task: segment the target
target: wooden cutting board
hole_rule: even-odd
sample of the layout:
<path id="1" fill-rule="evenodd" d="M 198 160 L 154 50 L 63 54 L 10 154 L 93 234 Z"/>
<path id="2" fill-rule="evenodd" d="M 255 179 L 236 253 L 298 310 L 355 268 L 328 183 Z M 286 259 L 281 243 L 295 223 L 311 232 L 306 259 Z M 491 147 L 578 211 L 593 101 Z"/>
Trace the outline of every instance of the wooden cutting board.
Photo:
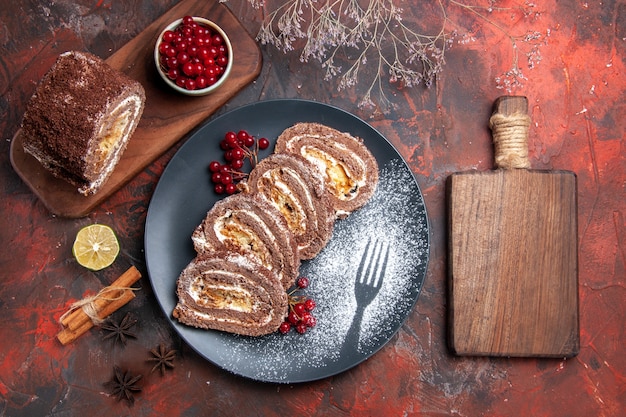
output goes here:
<path id="1" fill-rule="evenodd" d="M 41 166 L 38 161 L 23 151 L 21 129 L 16 133 L 12 141 L 10 151 L 11 163 L 17 173 L 53 214 L 73 218 L 85 216 L 149 165 L 258 76 L 262 65 L 262 56 L 259 46 L 229 9 L 218 1 L 198 0 L 183 0 L 163 15 L 106 60 L 110 66 L 127 74 L 141 83 L 146 91 L 145 108 L 140 122 L 124 153 L 111 176 L 100 191 L 94 195 L 86 197 L 78 193 L 75 187 L 54 177 Z M 189 97 L 174 92 L 160 79 L 154 63 L 153 52 L 157 37 L 166 25 L 185 15 L 202 16 L 217 23 L 229 35 L 233 48 L 233 66 L 230 76 L 218 91 L 202 97 Z"/>
<path id="2" fill-rule="evenodd" d="M 575 173 L 567 171 L 546 171 L 529 169 L 527 140 L 529 123 L 527 98 L 507 95 L 496 101 L 490 122 L 494 138 L 496 170 L 487 172 L 470 172 L 453 174 L 447 180 L 448 222 L 449 345 L 454 353 L 460 355 L 531 357 L 572 357 L 579 351 L 577 241 L 577 185 Z"/>

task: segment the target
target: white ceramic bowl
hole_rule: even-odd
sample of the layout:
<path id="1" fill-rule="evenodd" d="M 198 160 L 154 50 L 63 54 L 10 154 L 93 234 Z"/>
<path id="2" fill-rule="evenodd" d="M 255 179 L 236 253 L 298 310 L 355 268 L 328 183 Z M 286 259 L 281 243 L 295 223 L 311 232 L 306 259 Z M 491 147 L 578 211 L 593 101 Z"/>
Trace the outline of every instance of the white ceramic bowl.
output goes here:
<path id="1" fill-rule="evenodd" d="M 181 18 L 168 25 L 160 34 L 156 42 L 154 50 L 154 59 L 157 71 L 167 85 L 176 91 L 182 94 L 192 96 L 203 96 L 213 92 L 222 86 L 228 77 L 232 69 L 233 63 L 233 52 L 231 43 L 225 32 L 215 23 L 205 18 L 193 16 L 194 21 L 210 28 L 222 37 L 227 50 L 228 62 L 224 71 L 215 83 L 204 88 L 191 90 L 178 85 L 171 79 L 167 75 L 161 65 L 161 55 L 159 51 L 159 46 L 162 42 L 163 36 L 167 31 L 173 31 L 182 24 L 183 19 Z"/>

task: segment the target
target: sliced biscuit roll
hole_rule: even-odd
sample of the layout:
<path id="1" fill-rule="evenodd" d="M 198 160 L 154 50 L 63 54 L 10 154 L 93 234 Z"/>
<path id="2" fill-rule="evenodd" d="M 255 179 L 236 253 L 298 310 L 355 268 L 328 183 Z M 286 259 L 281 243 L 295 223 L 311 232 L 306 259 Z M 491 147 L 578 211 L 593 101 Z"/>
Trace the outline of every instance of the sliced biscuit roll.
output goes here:
<path id="1" fill-rule="evenodd" d="M 28 104 L 22 123 L 23 146 L 25 151 L 33 156 L 53 175 L 75 185 L 81 194 L 88 195 L 97 193 L 112 173 L 138 124 L 144 109 L 145 91 L 141 84 L 106 64 L 103 60 L 91 54 L 77 51 L 70 51 L 60 55 L 55 63 L 43 77 Z"/>
<path id="2" fill-rule="evenodd" d="M 235 194 L 227 197 L 215 203 L 202 222 L 193 232 L 192 239 L 196 252 L 201 253 L 211 251 L 227 250 L 250 255 L 257 259 L 260 264 L 277 274 L 285 289 L 290 287 L 294 282 L 298 273 L 300 261 L 296 242 L 288 228 L 284 219 L 273 205 L 263 199 L 256 196 L 245 194 Z"/>
<path id="3" fill-rule="evenodd" d="M 249 336 L 259 336 L 271 333 L 277 330 L 288 311 L 288 300 L 287 295 L 277 275 L 259 264 L 252 258 L 240 254 L 225 252 L 208 252 L 198 256 L 182 271 L 177 282 L 177 290 L 178 302 L 172 314 L 181 323 L 198 328 L 211 329 Z"/>
<path id="4" fill-rule="evenodd" d="M 299 123 L 287 129 L 278 137 L 275 150 L 279 153 L 291 153 L 299 155 L 311 162 L 317 167 L 324 178 L 326 188 L 338 218 L 345 217 L 365 204 L 374 193 L 378 180 L 378 166 L 375 158 L 359 138 L 318 123 Z"/>
<path id="5" fill-rule="evenodd" d="M 246 182 L 239 184 L 246 192 L 258 195 L 274 205 L 284 218 L 289 229 L 295 238 L 301 259 L 312 259 L 325 247 L 332 234 L 335 217 L 335 212 L 330 204 L 328 195 L 324 191 L 324 182 L 322 177 L 314 166 L 306 160 L 296 155 L 286 154 L 273 154 L 259 162 L 251 172 Z"/>

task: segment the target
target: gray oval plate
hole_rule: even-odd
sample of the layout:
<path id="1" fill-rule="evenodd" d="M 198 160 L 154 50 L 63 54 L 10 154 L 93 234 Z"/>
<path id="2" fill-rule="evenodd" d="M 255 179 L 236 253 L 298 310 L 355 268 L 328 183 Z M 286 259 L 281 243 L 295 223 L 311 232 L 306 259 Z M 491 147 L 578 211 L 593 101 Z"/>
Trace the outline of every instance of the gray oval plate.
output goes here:
<path id="1" fill-rule="evenodd" d="M 383 347 L 398 330 L 411 311 L 418 298 L 425 277 L 429 253 L 429 226 L 423 197 L 412 173 L 400 155 L 384 137 L 364 121 L 338 108 L 310 101 L 289 99 L 257 102 L 234 110 L 210 121 L 197 129 L 170 161 L 158 183 L 148 209 L 145 234 L 145 250 L 149 278 L 158 302 L 174 328 L 187 343 L 202 356 L 218 366 L 235 374 L 263 382 L 290 383 L 310 381 L 338 374 L 362 362 Z M 243 129 L 257 137 L 267 137 L 272 143 L 283 130 L 298 122 L 319 122 L 361 138 L 377 159 L 379 166 L 380 181 L 375 194 L 365 206 L 345 219 L 337 220 L 331 241 L 316 258 L 302 263 L 299 275 L 309 277 L 311 284 L 302 294 L 313 298 L 318 306 L 313 310 L 318 324 L 302 336 L 293 330 L 286 335 L 278 333 L 255 338 L 192 328 L 178 323 L 171 315 L 177 301 L 175 292 L 177 276 L 195 256 L 190 235 L 219 197 L 213 192 L 207 167 L 211 160 L 221 160 L 222 154 L 218 145 L 226 131 Z M 389 253 L 378 292 L 367 305 L 357 303 L 356 284 L 360 263 L 369 240 L 380 241 Z"/>

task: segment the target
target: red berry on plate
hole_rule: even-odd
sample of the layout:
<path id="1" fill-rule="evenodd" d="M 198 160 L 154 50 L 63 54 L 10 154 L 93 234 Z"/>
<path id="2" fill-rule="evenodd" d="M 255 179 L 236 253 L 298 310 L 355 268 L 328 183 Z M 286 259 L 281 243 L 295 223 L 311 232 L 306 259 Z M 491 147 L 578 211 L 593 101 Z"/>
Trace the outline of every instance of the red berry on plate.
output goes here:
<path id="1" fill-rule="evenodd" d="M 249 136 L 248 132 L 244 130 L 240 130 L 237 134 L 237 138 L 243 141 L 244 140 L 249 137 Z"/>
<path id="2" fill-rule="evenodd" d="M 221 179 L 221 183 L 225 185 L 232 184 L 233 180 L 233 178 L 231 174 L 229 173 L 222 173 Z"/>
<path id="3" fill-rule="evenodd" d="M 305 277 L 299 277 L 296 283 L 299 288 L 303 289 L 308 287 L 309 285 L 309 279 Z"/>
<path id="4" fill-rule="evenodd" d="M 312 315 L 310 313 L 306 313 L 304 313 L 309 315 L 307 316 L 305 316 L 302 320 L 302 321 L 306 326 L 311 328 L 316 326 L 316 318 Z"/>
<path id="5" fill-rule="evenodd" d="M 307 329 L 307 325 L 301 322 L 294 327 L 296 327 L 296 331 L 300 334 L 302 334 L 306 333 Z"/>
<path id="6" fill-rule="evenodd" d="M 226 194 L 231 195 L 237 192 L 237 188 L 235 184 L 231 182 L 225 185 L 225 190 Z"/>
<path id="7" fill-rule="evenodd" d="M 217 161 L 211 161 L 209 165 L 209 170 L 214 173 L 219 171 L 221 166 L 221 164 Z"/>
<path id="8" fill-rule="evenodd" d="M 238 170 L 242 168 L 244 164 L 244 163 L 243 159 L 236 159 L 230 162 L 233 169 Z"/>
<path id="9" fill-rule="evenodd" d="M 295 314 L 296 313 L 292 311 L 288 314 L 287 319 L 287 321 L 294 325 L 295 325 L 300 321 L 299 317 Z"/>
<path id="10" fill-rule="evenodd" d="M 225 188 L 223 184 L 219 183 L 220 184 L 215 184 L 214 189 L 214 191 L 218 194 L 223 194 L 225 190 Z"/>
<path id="11" fill-rule="evenodd" d="M 242 148 L 237 147 L 232 150 L 232 158 L 235 160 L 241 160 L 244 158 L 245 154 Z"/>
<path id="12" fill-rule="evenodd" d="M 269 140 L 267 138 L 263 137 L 259 139 L 258 142 L 259 149 L 264 150 L 268 148 L 270 144 Z"/>
<path id="13" fill-rule="evenodd" d="M 298 303 L 293 306 L 293 310 L 296 314 L 298 317 L 302 318 L 304 313 L 306 312 L 306 309 L 304 303 Z"/>
<path id="14" fill-rule="evenodd" d="M 283 334 L 285 334 L 289 332 L 292 326 L 290 325 L 292 324 L 286 321 L 280 324 L 279 331 Z"/>
<path id="15" fill-rule="evenodd" d="M 314 300 L 309 298 L 304 303 L 305 309 L 308 311 L 313 311 L 316 306 L 316 304 Z"/>
<path id="16" fill-rule="evenodd" d="M 243 143 L 246 147 L 251 148 L 254 146 L 255 142 L 255 138 L 252 136 L 248 136 L 247 138 L 243 140 Z"/>

